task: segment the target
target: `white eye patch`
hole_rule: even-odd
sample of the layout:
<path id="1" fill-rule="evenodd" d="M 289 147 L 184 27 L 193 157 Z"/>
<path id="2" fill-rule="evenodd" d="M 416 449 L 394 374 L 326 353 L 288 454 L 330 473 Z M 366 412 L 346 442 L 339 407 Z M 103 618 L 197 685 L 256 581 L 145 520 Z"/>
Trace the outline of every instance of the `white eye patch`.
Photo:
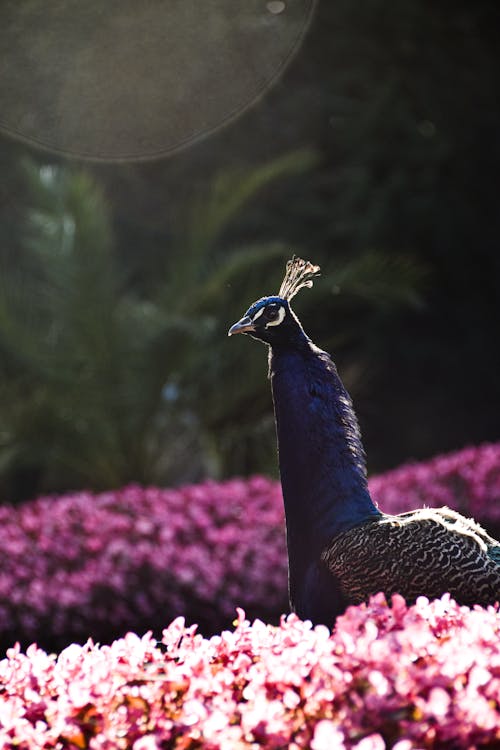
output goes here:
<path id="1" fill-rule="evenodd" d="M 278 315 L 276 319 L 267 323 L 265 327 L 266 329 L 272 326 L 276 326 L 282 323 L 285 317 L 286 312 L 284 307 L 280 306 L 278 313 Z"/>
<path id="2" fill-rule="evenodd" d="M 253 315 L 252 320 L 252 322 L 254 322 L 264 313 L 265 307 L 261 307 L 261 308 L 257 310 L 257 312 Z"/>

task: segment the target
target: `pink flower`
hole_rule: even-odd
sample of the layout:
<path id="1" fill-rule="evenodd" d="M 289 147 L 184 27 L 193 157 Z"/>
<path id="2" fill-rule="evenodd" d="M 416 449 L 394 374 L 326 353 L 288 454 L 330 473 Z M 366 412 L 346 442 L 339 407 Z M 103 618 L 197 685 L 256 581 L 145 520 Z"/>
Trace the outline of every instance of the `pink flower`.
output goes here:
<path id="1" fill-rule="evenodd" d="M 386 745 L 383 739 L 380 734 L 373 734 L 364 738 L 359 742 L 354 745 L 355 750 L 385 750 Z"/>
<path id="2" fill-rule="evenodd" d="M 432 602 L 423 599 L 409 608 L 396 596 L 391 607 L 382 596 L 375 596 L 368 605 L 349 608 L 332 633 L 323 627 L 314 628 L 293 616 L 283 618 L 278 628 L 257 620 L 251 623 L 240 608 L 234 627 L 206 640 L 179 617 L 164 630 L 162 649 L 148 632 L 143 638 L 131 632 L 107 646 L 70 645 L 57 658 L 32 645 L 25 654 L 13 646 L 0 664 L 0 711 L 2 747 L 46 748 L 72 745 L 105 750 L 126 745 L 134 750 L 157 750 L 162 747 L 190 747 L 202 744 L 209 750 L 249 750 L 257 745 L 268 750 L 281 748 L 323 750 L 384 750 L 387 738 L 396 750 L 414 750 L 425 747 L 451 747 L 461 750 L 475 746 L 496 746 L 500 741 L 500 613 L 494 608 L 461 608 L 447 596 Z"/>
<path id="3" fill-rule="evenodd" d="M 450 707 L 450 702 L 451 702 L 449 694 L 443 688 L 435 687 L 431 689 L 427 703 L 427 710 L 434 716 L 442 719 L 447 713 Z"/>
<path id="4" fill-rule="evenodd" d="M 132 747 L 132 750 L 159 750 L 162 746 L 157 742 L 157 738 L 153 735 L 149 734 L 141 737 L 135 741 Z"/>
<path id="5" fill-rule="evenodd" d="M 313 738 L 311 741 L 311 746 L 312 750 L 343 750 L 345 747 L 343 734 L 333 722 L 328 720 L 321 720 L 316 725 Z"/>

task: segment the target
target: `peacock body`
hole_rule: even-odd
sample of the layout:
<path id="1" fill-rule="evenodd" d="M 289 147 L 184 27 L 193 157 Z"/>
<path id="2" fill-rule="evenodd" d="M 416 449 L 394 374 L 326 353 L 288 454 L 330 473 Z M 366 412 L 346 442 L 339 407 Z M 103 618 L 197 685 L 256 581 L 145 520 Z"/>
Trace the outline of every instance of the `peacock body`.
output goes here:
<path id="1" fill-rule="evenodd" d="M 249 308 L 242 319 L 230 328 L 229 334 L 247 333 L 269 345 L 269 368 L 276 425 L 280 473 L 285 508 L 289 570 L 289 593 L 291 608 L 302 618 L 329 625 L 350 604 L 360 603 L 381 590 L 386 594 L 399 593 L 410 603 L 422 594 L 434 599 L 447 591 L 460 603 L 486 605 L 500 600 L 500 544 L 489 536 L 478 524 L 449 509 L 422 509 L 395 516 L 383 514 L 373 502 L 368 491 L 364 450 L 353 406 L 330 355 L 318 348 L 305 333 L 289 302 L 300 288 L 311 285 L 320 268 L 295 257 L 288 262 L 286 275 L 278 295 L 260 299 Z"/>

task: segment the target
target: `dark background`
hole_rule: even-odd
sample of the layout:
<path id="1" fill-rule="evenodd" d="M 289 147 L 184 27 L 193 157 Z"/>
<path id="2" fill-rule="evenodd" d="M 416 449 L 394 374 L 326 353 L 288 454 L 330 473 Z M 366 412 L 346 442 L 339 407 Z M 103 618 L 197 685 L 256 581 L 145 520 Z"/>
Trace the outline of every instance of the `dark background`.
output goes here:
<path id="1" fill-rule="evenodd" d="M 332 352 L 357 407 L 371 473 L 414 459 L 498 438 L 499 356 L 498 340 L 500 107 L 498 37 L 500 14 L 497 2 L 433 2 L 422 0 L 322 0 L 300 50 L 280 79 L 255 105 L 225 127 L 171 156 L 145 162 L 96 163 L 56 156 L 0 135 L 0 498 L 17 502 L 44 492 L 86 487 L 96 490 L 135 481 L 168 485 L 213 476 L 276 472 L 276 455 L 265 349 L 243 337 L 227 340 L 227 329 L 256 298 L 278 290 L 286 259 L 294 252 L 322 265 L 322 278 L 293 304 L 313 341 Z"/>

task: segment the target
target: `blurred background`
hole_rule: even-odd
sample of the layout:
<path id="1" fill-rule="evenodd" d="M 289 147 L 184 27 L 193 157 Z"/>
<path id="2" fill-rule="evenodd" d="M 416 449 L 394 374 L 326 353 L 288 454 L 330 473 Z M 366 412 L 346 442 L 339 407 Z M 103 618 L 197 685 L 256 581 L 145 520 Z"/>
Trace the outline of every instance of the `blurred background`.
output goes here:
<path id="1" fill-rule="evenodd" d="M 332 353 L 356 405 L 371 473 L 463 446 L 498 439 L 499 370 L 498 305 L 500 280 L 498 177 L 500 164 L 499 5 L 491 0 L 440 2 L 425 0 L 318 1 L 309 27 L 287 68 L 259 99 L 222 127 L 172 153 L 143 161 L 91 161 L 52 153 L 0 134 L 0 501 L 18 502 L 49 492 L 86 488 L 97 491 L 136 482 L 163 486 L 260 472 L 277 476 L 274 428 L 265 349 L 243 337 L 227 340 L 227 329 L 256 298 L 279 289 L 286 259 L 295 253 L 322 265 L 322 277 L 293 304 L 312 340 Z"/>

